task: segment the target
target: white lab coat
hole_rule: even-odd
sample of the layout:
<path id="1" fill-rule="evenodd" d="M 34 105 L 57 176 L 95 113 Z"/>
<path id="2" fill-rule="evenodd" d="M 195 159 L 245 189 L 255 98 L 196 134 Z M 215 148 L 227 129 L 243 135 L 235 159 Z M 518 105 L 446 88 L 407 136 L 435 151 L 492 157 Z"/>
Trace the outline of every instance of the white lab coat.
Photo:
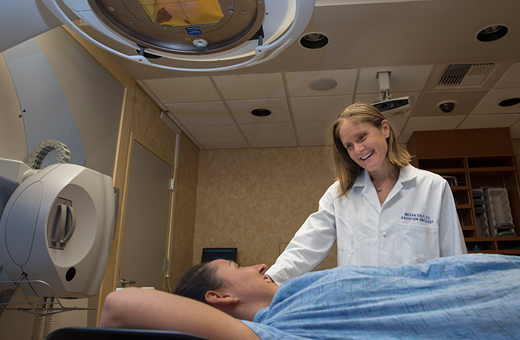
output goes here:
<path id="1" fill-rule="evenodd" d="M 297 232 L 287 247 L 267 273 L 278 284 L 312 270 L 329 252 L 336 241 L 338 246 L 338 265 L 394 266 L 421 263 L 434 258 L 463 254 L 467 252 L 452 193 L 447 181 L 439 175 L 407 165 L 400 170 L 399 178 L 383 204 L 381 206 L 374 186 L 367 171 L 360 174 L 346 196 L 339 197 L 339 183 L 335 182 L 324 194 L 319 203 L 319 211 L 311 215 Z"/>

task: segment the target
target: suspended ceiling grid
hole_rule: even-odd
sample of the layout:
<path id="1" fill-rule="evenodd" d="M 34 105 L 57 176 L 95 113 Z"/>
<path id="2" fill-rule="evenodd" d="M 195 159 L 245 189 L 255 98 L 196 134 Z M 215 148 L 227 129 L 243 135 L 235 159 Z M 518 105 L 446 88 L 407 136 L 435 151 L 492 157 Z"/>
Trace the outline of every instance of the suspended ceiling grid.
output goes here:
<path id="1" fill-rule="evenodd" d="M 179 127 L 202 149 L 328 145 L 328 128 L 343 108 L 356 101 L 375 102 L 379 95 L 378 72 L 390 71 L 390 93 L 394 98 L 413 95 L 416 103 L 413 109 L 400 116 L 388 117 L 398 132 L 400 143 L 406 143 L 413 131 L 424 130 L 509 127 L 513 138 L 520 138 L 520 105 L 501 107 L 497 104 L 502 100 L 520 96 L 520 2 L 515 0 L 492 1 L 488 0 L 374 1 L 318 1 L 312 19 L 305 32 L 322 32 L 331 40 L 326 47 L 316 50 L 306 49 L 296 42 L 273 60 L 257 66 L 229 72 L 195 73 L 159 70 L 115 58 L 163 110 L 168 110 Z M 476 80 L 469 79 L 470 85 L 442 86 L 438 83 L 450 64 L 491 64 L 487 73 Z M 483 28 L 495 24 L 507 25 L 510 31 L 504 39 L 484 44 L 476 40 L 476 34 Z M 449 114 L 442 112 L 436 105 L 444 101 L 456 101 L 455 109 Z M 254 117 L 250 112 L 256 108 L 270 109 L 272 114 L 266 117 Z M 328 85 L 332 83 L 337 85 L 329 90 L 312 90 L 309 85 Z"/>

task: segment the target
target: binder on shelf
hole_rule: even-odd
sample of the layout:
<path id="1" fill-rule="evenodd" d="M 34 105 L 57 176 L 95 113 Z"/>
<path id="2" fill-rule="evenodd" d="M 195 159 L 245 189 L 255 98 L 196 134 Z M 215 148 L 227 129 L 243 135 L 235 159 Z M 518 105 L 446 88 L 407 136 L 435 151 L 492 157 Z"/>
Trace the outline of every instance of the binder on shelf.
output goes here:
<path id="1" fill-rule="evenodd" d="M 486 205 L 485 202 L 483 189 L 473 189 L 472 192 L 474 206 L 477 225 L 478 237 L 490 237 L 490 230 L 488 221 Z"/>
<path id="2" fill-rule="evenodd" d="M 488 223 L 491 237 L 504 236 L 516 236 L 511 210 L 507 189 L 505 188 L 484 188 L 484 194 L 487 210 Z M 498 233 L 498 228 L 502 229 Z"/>

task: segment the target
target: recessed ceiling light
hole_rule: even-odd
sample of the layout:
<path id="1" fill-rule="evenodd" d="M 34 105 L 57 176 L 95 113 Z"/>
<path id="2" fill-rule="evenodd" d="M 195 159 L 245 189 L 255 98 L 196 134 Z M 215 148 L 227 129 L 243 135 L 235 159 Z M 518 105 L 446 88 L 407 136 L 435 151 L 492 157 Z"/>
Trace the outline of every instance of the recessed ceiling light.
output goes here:
<path id="1" fill-rule="evenodd" d="M 315 32 L 313 33 L 308 33 L 303 36 L 300 40 L 300 44 L 304 47 L 310 49 L 318 49 L 324 47 L 328 44 L 329 40 L 327 36 L 326 35 L 322 33 Z"/>
<path id="2" fill-rule="evenodd" d="M 258 108 L 260 109 L 255 109 L 251 111 L 251 114 L 258 117 L 265 117 L 270 115 L 271 113 L 271 111 L 267 109 Z"/>
<path id="3" fill-rule="evenodd" d="M 308 87 L 316 91 L 328 91 L 335 88 L 338 84 L 336 80 L 331 78 L 320 78 L 310 81 Z"/>
<path id="4" fill-rule="evenodd" d="M 477 40 L 481 41 L 482 42 L 490 42 L 495 41 L 502 38 L 507 34 L 509 30 L 505 25 L 501 25 L 497 24 L 498 25 L 493 25 L 486 27 L 480 31 L 477 35 Z"/>
<path id="5" fill-rule="evenodd" d="M 520 98 L 514 97 L 516 98 L 512 98 L 506 99 L 504 100 L 499 103 L 499 106 L 503 107 L 507 107 L 516 105 L 520 103 Z"/>

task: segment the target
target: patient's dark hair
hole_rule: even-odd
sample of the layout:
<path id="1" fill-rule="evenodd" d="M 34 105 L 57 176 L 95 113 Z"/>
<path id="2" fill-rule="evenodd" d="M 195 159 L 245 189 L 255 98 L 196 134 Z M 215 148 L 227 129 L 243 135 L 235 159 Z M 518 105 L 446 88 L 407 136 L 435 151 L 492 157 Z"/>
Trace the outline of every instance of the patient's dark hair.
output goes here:
<path id="1" fill-rule="evenodd" d="M 173 292 L 174 294 L 186 297 L 206 303 L 205 296 L 206 292 L 221 288 L 223 284 L 222 280 L 216 275 L 216 267 L 210 266 L 206 263 L 202 263 L 191 268 L 180 280 Z"/>

